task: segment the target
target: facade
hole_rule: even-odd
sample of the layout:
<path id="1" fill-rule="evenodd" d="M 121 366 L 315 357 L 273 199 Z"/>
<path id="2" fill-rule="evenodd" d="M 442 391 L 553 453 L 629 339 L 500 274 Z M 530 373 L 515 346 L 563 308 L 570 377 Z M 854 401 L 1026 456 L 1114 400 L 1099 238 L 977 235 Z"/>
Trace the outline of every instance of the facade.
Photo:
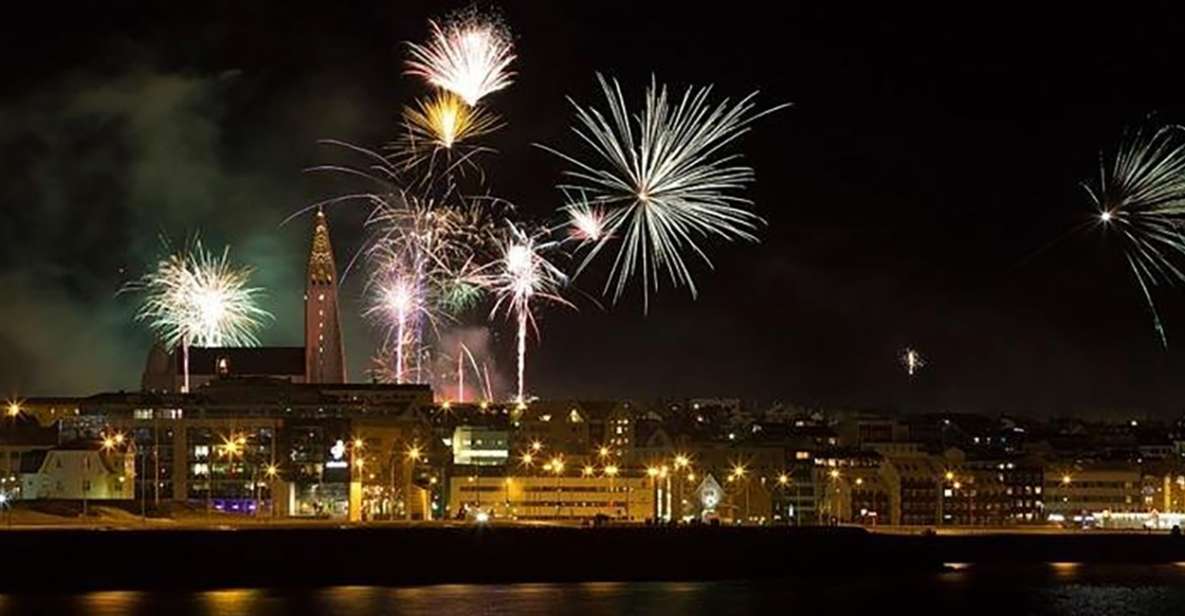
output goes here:
<path id="1" fill-rule="evenodd" d="M 505 465 L 509 458 L 509 432 L 505 430 L 471 426 L 459 426 L 454 430 L 451 440 L 453 465 L 462 465 L 493 466 Z"/>
<path id="2" fill-rule="evenodd" d="M 214 509 L 247 512 L 273 504 L 273 488 L 284 483 L 287 497 L 276 508 L 297 516 L 343 517 L 349 508 L 349 484 L 356 481 L 371 498 L 364 503 L 375 515 L 395 516 L 408 510 L 404 495 L 413 493 L 412 486 L 428 483 L 441 461 L 430 446 L 435 440 L 423 415 L 431 405 L 432 393 L 428 385 L 298 384 L 282 380 L 221 378 L 190 394 L 126 393 L 104 394 L 76 399 L 72 405 L 79 413 L 59 420 L 62 439 L 93 439 L 110 433 L 124 434 L 129 451 L 136 451 L 136 467 L 143 469 L 143 478 L 135 482 L 136 497 L 152 502 L 185 502 Z M 410 464 L 405 453 L 414 445 L 423 448 L 422 459 Z M 267 477 L 266 469 L 274 465 L 277 476 Z M 348 451 L 338 447 L 339 442 L 350 445 Z M 350 462 L 358 463 L 352 476 Z"/>
<path id="3" fill-rule="evenodd" d="M 1078 517 L 1105 513 L 1121 513 L 1140 512 L 1144 510 L 1141 473 L 1138 469 L 1124 465 L 1078 468 L 1059 475 L 1047 473 L 1045 479 L 1045 508 L 1050 521 L 1068 521 Z"/>
<path id="4" fill-rule="evenodd" d="M 945 472 L 944 466 L 930 456 L 911 456 L 899 458 L 887 458 L 883 467 L 884 482 L 889 495 L 891 524 L 907 526 L 920 525 L 934 525 L 939 523 L 942 502 L 939 486 Z"/>
<path id="5" fill-rule="evenodd" d="M 80 442 L 34 453 L 24 458 L 21 479 L 20 500 L 129 500 L 134 497 L 133 486 L 136 477 L 134 455 L 126 452 L 104 450 L 99 442 Z"/>
<path id="6" fill-rule="evenodd" d="M 343 383 L 347 382 L 344 348 L 341 332 L 338 299 L 338 284 L 335 261 L 329 234 L 328 223 L 323 211 L 318 210 L 314 224 L 314 231 L 308 267 L 305 297 L 305 371 L 308 383 Z"/>
<path id="7" fill-rule="evenodd" d="M 523 476 L 523 475 L 495 477 L 455 476 L 450 478 L 449 499 L 449 517 L 464 517 L 471 511 L 484 511 L 496 519 L 567 521 L 575 522 L 590 520 L 600 516 L 619 521 L 640 522 L 653 518 L 656 497 L 655 489 L 648 477 Z"/>

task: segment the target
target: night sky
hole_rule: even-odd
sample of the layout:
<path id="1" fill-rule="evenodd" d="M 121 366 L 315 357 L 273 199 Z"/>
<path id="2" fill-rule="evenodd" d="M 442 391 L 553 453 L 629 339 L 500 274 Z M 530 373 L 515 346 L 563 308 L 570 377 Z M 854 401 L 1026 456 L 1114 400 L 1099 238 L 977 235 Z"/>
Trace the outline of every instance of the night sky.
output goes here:
<path id="1" fill-rule="evenodd" d="M 518 204 L 524 218 L 544 219 L 559 203 L 560 162 L 532 142 L 578 151 L 566 97 L 599 104 L 595 71 L 618 77 L 635 105 L 652 74 L 670 85 L 715 84 L 717 95 L 739 97 L 757 88 L 764 107 L 791 101 L 793 108 L 762 120 L 738 145 L 758 174 L 750 195 L 769 224 L 761 244 L 710 244 L 716 270 L 696 266 L 701 298 L 663 287 L 644 316 L 638 293 L 604 309 L 578 297 L 579 311 L 552 309 L 541 314 L 542 341 L 529 350 L 528 389 L 544 397 L 722 396 L 830 407 L 1033 413 L 1177 414 L 1185 400 L 1185 304 L 1179 289 L 1157 291 L 1171 346 L 1163 350 L 1116 243 L 1090 222 L 1091 206 L 1078 182 L 1097 173 L 1099 149 L 1113 148 L 1127 126 L 1185 121 L 1185 29 L 1178 9 L 1041 12 L 1036 3 L 978 13 L 961 5 L 937 11 L 827 3 L 825 8 L 728 3 L 703 11 L 690 2 L 537 2 L 501 4 L 519 48 L 516 84 L 486 100 L 510 125 L 490 141 L 501 153 L 486 164 L 494 192 Z M 341 158 L 315 141 L 326 137 L 377 147 L 395 136 L 398 110 L 427 88 L 402 72 L 406 40 L 423 40 L 429 19 L 464 4 L 389 1 L 377 3 L 170 3 L 151 8 L 71 8 L 43 2 L 42 14 L 4 21 L 0 109 L 0 394 L 67 395 L 137 387 L 151 336 L 131 319 L 136 300 L 114 292 L 151 262 L 163 232 L 176 240 L 198 230 L 213 244 L 231 243 L 233 258 L 255 266 L 277 321 L 262 334 L 266 344 L 302 344 L 301 299 L 310 220 L 279 226 L 292 211 L 348 186 L 301 170 Z M 359 379 L 378 336 L 356 315 L 360 275 L 342 290 L 351 376 Z M 362 211 L 336 208 L 328 213 L 340 262 L 358 249 Z M 497 320 L 492 350 L 508 383 L 512 370 L 512 327 Z M 906 346 L 921 350 L 929 364 L 910 380 L 897 359 Z M 596 295 L 606 274 L 603 266 L 581 275 L 577 287 Z"/>

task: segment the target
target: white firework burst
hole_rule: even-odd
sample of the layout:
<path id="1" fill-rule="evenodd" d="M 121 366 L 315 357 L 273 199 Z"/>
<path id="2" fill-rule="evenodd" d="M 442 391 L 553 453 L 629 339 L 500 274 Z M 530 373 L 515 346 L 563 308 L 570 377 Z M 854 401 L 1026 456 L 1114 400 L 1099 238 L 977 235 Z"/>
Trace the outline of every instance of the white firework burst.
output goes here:
<path id="1" fill-rule="evenodd" d="M 1128 134 L 1111 160 L 1100 155 L 1100 172 L 1097 185 L 1083 184 L 1095 207 L 1099 223 L 1116 233 L 1122 241 L 1125 257 L 1152 315 L 1154 327 L 1162 344 L 1167 345 L 1167 336 L 1152 296 L 1151 287 L 1158 285 L 1173 285 L 1185 282 L 1185 275 L 1180 264 L 1185 256 L 1185 236 L 1181 233 L 1185 220 L 1185 127 L 1173 125 L 1154 130 L 1140 129 Z"/>
<path id="2" fill-rule="evenodd" d="M 468 105 L 473 106 L 490 93 L 506 88 L 511 84 L 514 73 L 508 69 L 515 57 L 511 35 L 503 25 L 487 17 L 473 14 L 452 20 L 442 25 L 434 21 L 429 21 L 432 32 L 429 41 L 426 45 L 409 44 L 411 58 L 407 62 L 407 73 L 422 77 L 431 84 L 460 96 Z"/>
<path id="3" fill-rule="evenodd" d="M 710 237 L 758 242 L 757 229 L 765 222 L 750 209 L 753 203 L 740 192 L 754 180 L 754 170 L 738 162 L 739 155 L 724 150 L 748 130 L 754 120 L 788 105 L 757 111 L 754 92 L 735 103 L 725 100 L 713 105 L 709 100 L 711 87 L 687 88 L 681 96 L 669 97 L 666 88 L 651 80 L 640 115 L 630 113 L 617 81 L 597 75 L 608 106 L 607 117 L 595 108 L 583 108 L 573 101 L 578 125 L 572 129 L 593 152 L 588 162 L 543 146 L 572 165 L 565 173 L 571 180 L 560 188 L 578 190 L 588 195 L 591 206 L 605 208 L 603 232 L 578 269 L 578 273 L 608 245 L 606 238 L 621 238 L 605 290 L 618 300 L 634 274 L 640 275 L 646 310 L 651 286 L 656 290 L 664 270 L 674 286 L 686 286 L 694 298 L 697 290 L 685 256 L 695 255 L 712 265 L 700 242 Z"/>

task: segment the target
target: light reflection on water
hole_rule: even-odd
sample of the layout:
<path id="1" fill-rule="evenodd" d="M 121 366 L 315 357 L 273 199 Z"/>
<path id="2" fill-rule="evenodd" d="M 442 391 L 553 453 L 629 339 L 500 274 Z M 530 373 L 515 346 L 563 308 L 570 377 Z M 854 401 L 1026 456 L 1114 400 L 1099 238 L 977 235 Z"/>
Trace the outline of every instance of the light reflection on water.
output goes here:
<path id="1" fill-rule="evenodd" d="M 909 612 L 919 614 L 1108 614 L 1154 615 L 1185 612 L 1185 565 L 1102 566 L 1074 563 L 1051 563 L 1031 566 L 993 566 L 967 565 L 934 574 L 844 576 L 841 571 L 809 578 L 747 582 L 599 582 L 574 584 L 448 585 L 388 588 L 384 587 L 343 586 L 315 589 L 236 589 L 184 592 L 146 591 L 89 592 L 70 595 L 0 594 L 0 616 L 38 614 L 55 615 L 82 614 L 101 616 L 156 614 L 207 616 L 264 616 L 284 614 L 332 614 L 430 616 L 469 614 L 524 616 L 563 614 L 586 616 L 605 614 L 666 616 L 680 614 L 719 616 L 750 613 L 839 614 L 893 611 L 890 606 L 909 606 Z"/>

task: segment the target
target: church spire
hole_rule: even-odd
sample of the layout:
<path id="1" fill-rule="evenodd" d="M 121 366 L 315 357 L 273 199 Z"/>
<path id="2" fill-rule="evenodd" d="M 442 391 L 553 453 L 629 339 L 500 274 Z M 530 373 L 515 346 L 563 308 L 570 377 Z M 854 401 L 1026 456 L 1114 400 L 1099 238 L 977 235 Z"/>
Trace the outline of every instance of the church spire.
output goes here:
<path id="1" fill-rule="evenodd" d="M 305 333 L 306 383 L 342 383 L 346 381 L 346 373 L 343 342 L 341 336 L 336 267 L 329 235 L 328 222 L 323 212 L 319 208 L 315 218 L 308 268 L 305 299 L 306 312 Z"/>

